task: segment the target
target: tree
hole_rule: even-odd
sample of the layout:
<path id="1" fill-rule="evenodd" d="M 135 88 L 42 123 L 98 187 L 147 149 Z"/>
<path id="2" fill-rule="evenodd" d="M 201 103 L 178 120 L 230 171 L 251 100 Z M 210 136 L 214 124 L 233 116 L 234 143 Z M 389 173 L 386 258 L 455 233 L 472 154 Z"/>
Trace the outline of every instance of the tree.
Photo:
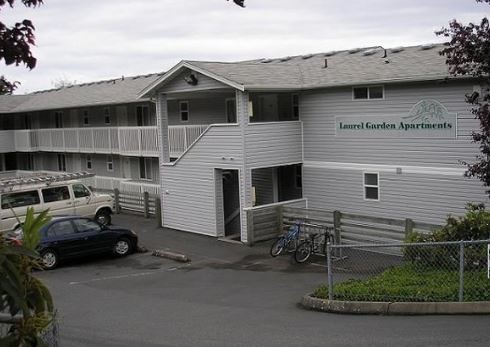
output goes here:
<path id="1" fill-rule="evenodd" d="M 32 54 L 31 47 L 35 45 L 34 26 L 30 20 L 25 19 L 9 27 L 0 21 L 0 61 L 3 59 L 6 65 L 10 65 L 14 64 L 18 66 L 23 63 L 27 68 L 32 69 L 36 66 L 36 59 Z M 19 82 L 13 82 L 9 81 L 2 75 L 0 78 L 0 95 L 5 94 L 11 94 L 17 87 Z M 21 0 L 24 5 L 28 7 L 35 7 L 43 4 L 43 0 Z M 0 10 L 6 5 L 13 7 L 15 0 L 0 0 Z"/>
<path id="2" fill-rule="evenodd" d="M 472 76 L 480 80 L 482 87 L 480 91 L 475 91 L 471 94 L 466 94 L 466 102 L 473 105 L 472 112 L 480 123 L 480 130 L 472 133 L 472 140 L 479 145 L 480 153 L 476 158 L 475 163 L 463 163 L 468 167 L 465 176 L 470 177 L 477 177 L 483 182 L 485 187 L 490 187 L 490 110 L 489 106 L 490 98 L 490 28 L 488 18 L 484 17 L 479 24 L 469 23 L 467 26 L 454 20 L 449 23 L 449 28 L 444 28 L 435 33 L 450 39 L 440 54 L 446 56 L 446 62 L 452 75 Z M 475 1 L 490 4 L 490 0 L 477 0 Z M 485 191 L 490 197 L 490 188 Z"/>

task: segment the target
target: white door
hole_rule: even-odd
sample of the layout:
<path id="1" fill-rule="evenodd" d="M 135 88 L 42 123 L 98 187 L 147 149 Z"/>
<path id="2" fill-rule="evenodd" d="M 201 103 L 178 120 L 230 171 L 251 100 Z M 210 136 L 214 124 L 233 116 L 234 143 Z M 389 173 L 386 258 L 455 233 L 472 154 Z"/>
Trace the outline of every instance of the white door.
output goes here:
<path id="1" fill-rule="evenodd" d="M 91 192 L 86 186 L 80 183 L 76 183 L 72 185 L 74 208 L 74 214 L 78 216 L 91 217 L 95 216 L 96 205 Z"/>
<path id="2" fill-rule="evenodd" d="M 131 163 L 130 158 L 125 157 L 123 160 L 123 177 L 126 178 L 131 178 Z"/>
<path id="3" fill-rule="evenodd" d="M 55 186 L 41 189 L 41 193 L 44 204 L 43 205 L 43 209 L 49 208 L 51 215 L 72 215 L 74 212 L 74 208 L 72 199 L 69 190 L 68 186 Z"/>

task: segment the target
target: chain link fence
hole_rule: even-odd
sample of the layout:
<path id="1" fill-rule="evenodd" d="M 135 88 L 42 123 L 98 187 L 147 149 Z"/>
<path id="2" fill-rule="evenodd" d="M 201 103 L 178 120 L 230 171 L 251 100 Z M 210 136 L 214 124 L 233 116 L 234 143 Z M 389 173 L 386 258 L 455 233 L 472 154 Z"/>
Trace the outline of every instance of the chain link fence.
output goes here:
<path id="1" fill-rule="evenodd" d="M 471 241 L 425 243 L 368 244 L 348 245 L 328 245 L 327 252 L 328 283 L 316 290 L 315 296 L 336 300 L 359 301 L 451 302 L 460 301 L 490 301 L 489 257 L 490 239 L 489 240 Z"/>

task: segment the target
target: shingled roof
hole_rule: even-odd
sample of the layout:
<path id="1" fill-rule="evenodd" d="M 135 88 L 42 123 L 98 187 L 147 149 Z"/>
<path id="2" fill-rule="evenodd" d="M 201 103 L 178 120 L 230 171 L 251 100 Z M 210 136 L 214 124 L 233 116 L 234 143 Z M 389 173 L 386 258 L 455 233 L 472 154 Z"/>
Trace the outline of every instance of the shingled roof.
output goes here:
<path id="1" fill-rule="evenodd" d="M 103 105 L 127 103 L 141 101 L 138 97 L 139 92 L 145 87 L 163 74 L 150 74 L 146 75 L 128 77 L 74 85 L 61 88 L 35 92 L 24 95 L 5 95 L 0 97 L 0 113 L 11 113 L 35 111 L 53 109 L 59 109 Z"/>

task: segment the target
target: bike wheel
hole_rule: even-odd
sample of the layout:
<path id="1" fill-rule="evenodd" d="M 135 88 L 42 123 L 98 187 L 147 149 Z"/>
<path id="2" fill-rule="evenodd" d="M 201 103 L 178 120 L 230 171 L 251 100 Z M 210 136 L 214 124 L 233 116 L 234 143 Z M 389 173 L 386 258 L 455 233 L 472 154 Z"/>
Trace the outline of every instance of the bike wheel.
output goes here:
<path id="1" fill-rule="evenodd" d="M 270 254 L 272 257 L 276 257 L 280 255 L 283 252 L 284 248 L 284 240 L 283 238 L 279 238 L 273 243 L 270 250 Z"/>
<path id="2" fill-rule="evenodd" d="M 297 263 L 303 263 L 308 260 L 311 254 L 312 250 L 311 243 L 307 241 L 303 241 L 305 242 L 300 243 L 297 248 L 294 254 L 294 258 Z"/>

